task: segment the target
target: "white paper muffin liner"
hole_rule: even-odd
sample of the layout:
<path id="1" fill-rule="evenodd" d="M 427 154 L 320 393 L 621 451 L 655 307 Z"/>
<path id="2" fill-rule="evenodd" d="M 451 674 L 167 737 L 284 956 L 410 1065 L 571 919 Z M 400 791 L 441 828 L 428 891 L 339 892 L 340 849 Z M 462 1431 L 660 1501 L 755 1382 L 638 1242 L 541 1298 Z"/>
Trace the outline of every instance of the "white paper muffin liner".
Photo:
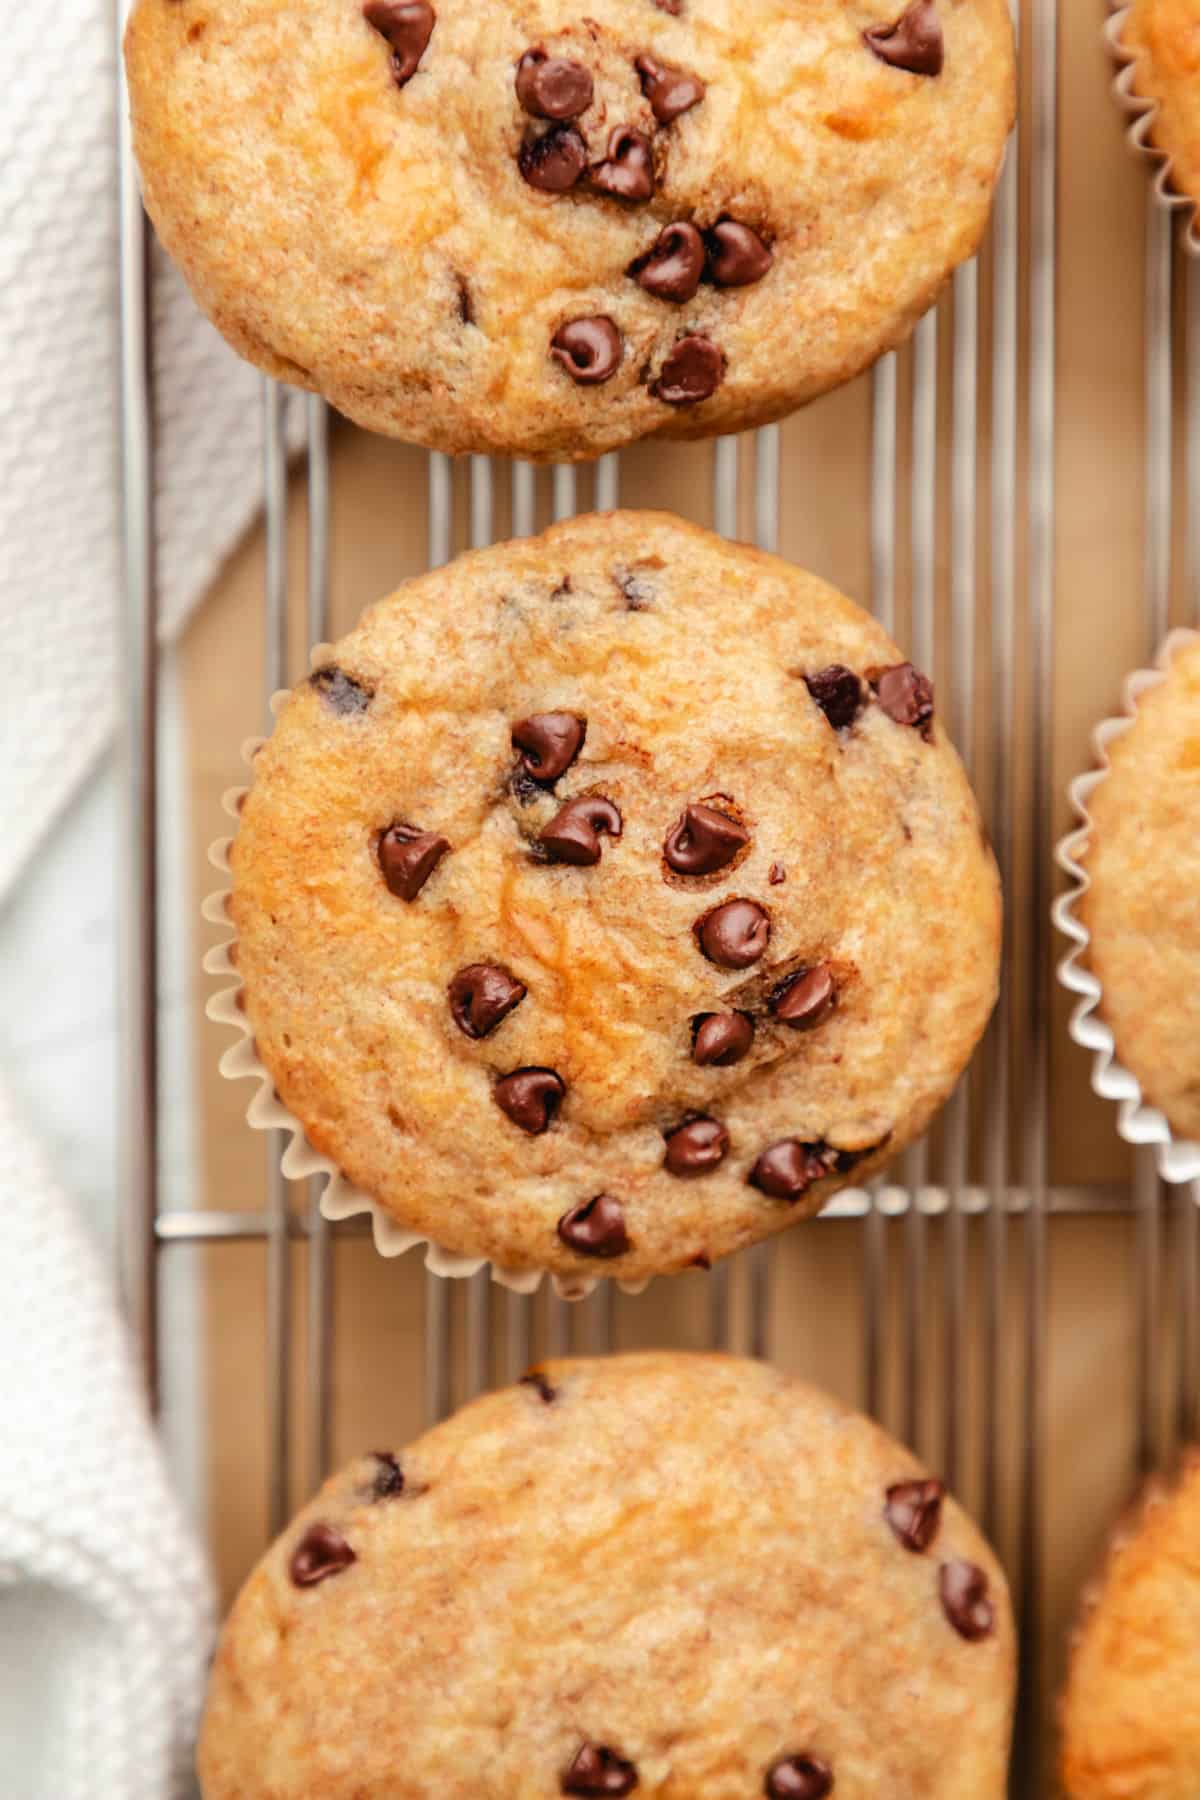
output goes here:
<path id="1" fill-rule="evenodd" d="M 1070 783 L 1069 796 L 1080 824 L 1058 842 L 1055 859 L 1071 879 L 1071 887 L 1058 898 L 1053 909 L 1054 924 L 1075 946 L 1057 968 L 1061 985 L 1081 999 L 1070 1017 L 1071 1039 L 1093 1053 L 1092 1086 L 1096 1093 L 1117 1103 L 1117 1126 L 1122 1139 L 1135 1146 L 1154 1146 L 1159 1172 L 1171 1184 L 1200 1180 L 1200 1143 L 1176 1136 L 1164 1115 L 1145 1101 L 1138 1079 L 1117 1060 L 1114 1036 L 1102 1015 L 1102 986 L 1087 962 L 1090 935 L 1079 914 L 1079 902 L 1091 884 L 1083 860 L 1093 828 L 1089 807 L 1090 797 L 1109 772 L 1108 746 L 1132 726 L 1141 696 L 1161 683 L 1175 654 L 1200 637 L 1196 631 L 1181 629 L 1171 633 L 1161 647 L 1154 668 L 1135 671 L 1124 682 L 1122 715 L 1105 719 L 1094 730 L 1092 739 L 1098 766 Z"/>
<path id="2" fill-rule="evenodd" d="M 1124 45 L 1124 32 L 1131 8 L 1127 4 L 1114 7 L 1106 23 L 1105 34 L 1111 54 L 1120 67 L 1112 85 L 1119 106 L 1131 121 L 1126 132 L 1127 140 L 1134 152 L 1152 167 L 1154 190 L 1159 203 L 1170 212 L 1185 212 L 1184 245 L 1191 255 L 1200 255 L 1200 226 L 1195 203 L 1174 185 L 1171 160 L 1168 154 L 1153 143 L 1152 134 L 1159 107 L 1156 102 L 1136 93 L 1133 87 L 1139 56 Z"/>
<path id="3" fill-rule="evenodd" d="M 308 1141 L 302 1124 L 283 1104 L 275 1090 L 273 1078 L 257 1054 L 250 1023 L 241 1003 L 243 983 L 229 954 L 236 940 L 227 904 L 231 889 L 229 853 L 234 838 L 225 836 L 209 846 L 208 859 L 224 878 L 222 886 L 204 900 L 201 910 L 206 922 L 225 928 L 229 936 L 203 956 L 204 971 L 225 983 L 206 1003 L 208 1018 L 235 1031 L 238 1040 L 222 1054 L 218 1069 L 227 1080 L 251 1080 L 257 1085 L 246 1109 L 246 1119 L 254 1130 L 284 1132 L 290 1137 L 281 1158 L 282 1171 L 289 1181 L 324 1175 L 327 1183 L 320 1201 L 322 1215 L 333 1223 L 364 1214 L 369 1216 L 375 1248 L 383 1257 L 396 1257 L 423 1246 L 425 1267 L 439 1277 L 466 1280 L 488 1265 L 486 1258 L 459 1255 L 420 1233 L 405 1228 L 371 1196 L 352 1183 L 332 1160 L 316 1151 Z M 561 1298 L 581 1301 L 599 1285 L 600 1277 L 562 1275 L 534 1268 L 512 1269 L 491 1265 L 492 1280 L 508 1289 L 527 1295 L 536 1291 L 546 1273 Z M 236 822 L 249 787 L 233 787 L 222 796 L 222 810 Z M 242 746 L 242 758 L 249 767 L 267 739 L 255 737 Z M 328 660 L 330 646 L 320 644 L 311 654 L 313 668 Z M 285 689 L 273 695 L 269 709 L 276 716 L 291 693 Z M 650 1283 L 616 1281 L 626 1293 L 641 1293 Z"/>

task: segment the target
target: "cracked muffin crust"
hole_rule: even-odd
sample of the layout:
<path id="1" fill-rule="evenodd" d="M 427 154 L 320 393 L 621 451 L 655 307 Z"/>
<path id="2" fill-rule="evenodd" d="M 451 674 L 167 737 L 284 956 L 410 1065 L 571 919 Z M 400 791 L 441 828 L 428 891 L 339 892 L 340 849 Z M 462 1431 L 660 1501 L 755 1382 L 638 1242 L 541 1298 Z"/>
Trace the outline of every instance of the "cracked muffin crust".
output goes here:
<path id="1" fill-rule="evenodd" d="M 366 1458 L 329 1482 L 252 1573 L 227 1624 L 214 1668 L 199 1759 L 204 1800 L 534 1800 L 631 1793 L 668 1800 L 885 1800 L 1000 1800 L 1004 1796 L 1014 1675 L 1014 1632 L 1003 1573 L 973 1523 L 902 1447 L 867 1420 L 759 1362 L 661 1353 L 542 1365 L 524 1384 L 476 1402 L 399 1454 Z"/>
<path id="2" fill-rule="evenodd" d="M 241 354 L 283 380 L 315 389 L 361 425 L 441 449 L 583 459 L 647 435 L 702 436 L 772 420 L 853 375 L 907 335 L 951 270 L 977 247 L 1014 111 L 1014 58 L 1006 0 L 783 0 L 533 0 L 497 7 L 447 0 L 138 0 L 128 29 L 127 58 L 136 147 L 150 215 L 204 308 Z"/>
<path id="3" fill-rule="evenodd" d="M 1192 200 L 1200 203 L 1200 0 L 1133 0 L 1120 31 L 1121 48 L 1134 59 L 1133 92 L 1156 103 L 1158 110 L 1151 129 L 1151 142 L 1171 159 L 1171 184 Z"/>
<path id="4" fill-rule="evenodd" d="M 1192 1451 L 1175 1483 L 1152 1482 L 1136 1514 L 1117 1531 L 1099 1581 L 1086 1598 L 1061 1709 L 1063 1785 L 1070 1800 L 1192 1800 L 1200 1790 L 1200 1717 L 1195 1678 L 1200 1639 L 1200 1455 Z"/>
<path id="5" fill-rule="evenodd" d="M 377 604 L 286 702 L 255 767 L 231 854 L 234 957 L 258 1054 L 311 1143 L 408 1230 L 505 1269 L 636 1280 L 713 1260 L 817 1211 L 849 1178 L 865 1179 L 920 1132 L 949 1093 L 983 1030 L 997 990 L 999 881 L 962 768 L 937 720 L 932 689 L 872 619 L 813 576 L 660 514 L 627 513 L 571 520 L 534 539 L 468 554 Z"/>
<path id="6" fill-rule="evenodd" d="M 1100 1009 L 1113 1034 L 1119 1059 L 1136 1077 L 1148 1102 L 1163 1112 L 1174 1130 L 1186 1138 L 1200 1139 L 1200 904 L 1197 900 L 1196 846 L 1200 841 L 1200 640 L 1173 656 L 1164 680 L 1141 695 L 1132 726 L 1109 744 L 1110 770 L 1092 791 L 1088 804 L 1092 827 L 1083 861 L 1089 882 L 1078 912 L 1091 935 L 1087 958 L 1102 989 Z"/>

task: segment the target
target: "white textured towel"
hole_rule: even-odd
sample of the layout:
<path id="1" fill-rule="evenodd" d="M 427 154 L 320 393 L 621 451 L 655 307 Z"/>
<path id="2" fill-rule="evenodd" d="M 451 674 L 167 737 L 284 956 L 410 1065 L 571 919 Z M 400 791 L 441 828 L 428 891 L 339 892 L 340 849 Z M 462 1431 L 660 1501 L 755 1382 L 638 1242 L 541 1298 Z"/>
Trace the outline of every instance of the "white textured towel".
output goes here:
<path id="1" fill-rule="evenodd" d="M 0 1083 L 0 1177 L 6 1210 L 0 1250 L 0 1783 L 5 1800 L 162 1800 L 186 1790 L 189 1749 L 212 1634 L 205 1574 L 166 1477 L 106 1276 L 77 1217 Z M 120 472 L 117 395 L 116 35 L 112 0 L 59 0 L 50 14 L 37 5 L 5 9 L 6 91 L 0 126 L 0 532 L 0 613 L 6 672 L 0 716 L 0 905 L 112 733 L 119 690 Z M 260 497 L 259 381 L 199 318 L 175 275 L 155 267 L 157 489 L 163 634 L 175 630 L 251 517 Z"/>

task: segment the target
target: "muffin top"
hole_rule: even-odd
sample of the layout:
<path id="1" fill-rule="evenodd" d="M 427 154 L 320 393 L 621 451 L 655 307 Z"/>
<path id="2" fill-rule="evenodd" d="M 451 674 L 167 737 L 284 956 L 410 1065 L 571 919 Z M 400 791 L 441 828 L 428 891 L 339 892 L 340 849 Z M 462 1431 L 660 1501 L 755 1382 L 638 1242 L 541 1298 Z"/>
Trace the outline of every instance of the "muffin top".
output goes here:
<path id="1" fill-rule="evenodd" d="M 1200 201 L 1200 0 L 1133 0 L 1121 29 L 1121 49 L 1134 59 L 1133 92 L 1156 103 L 1158 110 L 1151 129 L 1152 142 L 1171 158 L 1173 185 L 1193 200 Z"/>
<path id="2" fill-rule="evenodd" d="M 1136 1077 L 1147 1100 L 1165 1114 L 1175 1132 L 1200 1139 L 1200 788 L 1200 639 L 1174 656 L 1163 682 L 1141 695 L 1133 725 L 1109 744 L 1110 772 L 1093 790 L 1088 804 L 1093 826 L 1084 859 L 1090 886 L 1080 900 L 1080 916 L 1092 936 L 1087 957 L 1102 988 L 1101 1011 L 1113 1033 L 1119 1059 Z"/>
<path id="3" fill-rule="evenodd" d="M 360 424 L 438 448 L 580 459 L 650 434 L 697 437 L 774 418 L 851 376 L 907 334 L 950 270 L 977 247 L 1014 108 L 1013 51 L 1006 0 L 918 0 L 904 13 L 893 0 L 725 0 L 529 0 L 519 5 L 437 0 L 138 0 L 128 31 L 128 65 L 136 144 L 149 211 L 204 308 L 244 356 L 286 381 L 316 389 Z"/>
<path id="4" fill-rule="evenodd" d="M 478 1401 L 398 1455 L 368 1457 L 329 1482 L 252 1573 L 227 1624 L 213 1673 L 199 1760 L 204 1800 L 418 1800 L 548 1800 L 559 1795 L 659 1795 L 664 1800 L 885 1800 L 1000 1800 L 1005 1790 L 1015 1639 L 1004 1576 L 976 1527 L 907 1452 L 866 1419 L 760 1363 L 664 1353 L 546 1364 L 519 1386 Z"/>
<path id="5" fill-rule="evenodd" d="M 509 1268 L 637 1279 L 718 1257 L 819 1209 L 838 1185 L 867 1176 L 916 1134 L 950 1090 L 983 1028 L 997 990 L 998 878 L 963 771 L 936 718 L 932 690 L 875 622 L 820 581 L 782 562 L 657 514 L 588 517 L 459 559 L 375 605 L 286 701 L 255 767 L 231 855 L 236 964 L 259 1057 L 312 1143 L 401 1223 L 449 1250 Z"/>
<path id="6" fill-rule="evenodd" d="M 1062 1777 L 1069 1800 L 1192 1800 L 1200 1790 L 1200 1705 L 1196 1690 L 1197 1655 L 1200 1648 L 1200 1457 L 1192 1453 L 1173 1489 L 1155 1482 L 1136 1516 L 1116 1535 L 1099 1584 L 1089 1596 L 1074 1649 L 1062 1710 Z"/>

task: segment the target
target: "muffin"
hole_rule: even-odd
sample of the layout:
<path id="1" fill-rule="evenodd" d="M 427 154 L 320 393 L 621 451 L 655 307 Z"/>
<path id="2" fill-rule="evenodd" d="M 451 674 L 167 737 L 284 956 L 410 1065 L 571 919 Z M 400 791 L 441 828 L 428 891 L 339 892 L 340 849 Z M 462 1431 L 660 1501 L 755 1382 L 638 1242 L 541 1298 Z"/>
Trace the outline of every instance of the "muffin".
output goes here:
<path id="1" fill-rule="evenodd" d="M 1014 54 L 1006 1 L 811 0 L 800 9 L 777 0 L 612 0 L 515 6 L 448 0 L 138 0 L 128 29 L 127 60 L 136 148 L 150 214 L 204 309 L 242 354 L 279 379 L 318 391 L 359 424 L 443 450 L 582 459 L 649 435 L 695 438 L 776 418 L 854 374 L 907 335 L 949 274 L 979 243 L 1014 109 Z"/>
<path id="2" fill-rule="evenodd" d="M 1152 103 L 1156 109 L 1148 133 L 1150 143 L 1170 159 L 1171 186 L 1194 202 L 1200 199 L 1200 0 L 1133 0 L 1117 29 L 1116 43 L 1119 54 L 1133 65 L 1128 90 L 1134 98 Z"/>
<path id="3" fill-rule="evenodd" d="M 1069 1800 L 1193 1800 L 1200 1791 L 1200 1711 L 1195 1680 L 1200 1633 L 1200 1456 L 1192 1452 L 1176 1485 L 1153 1484 L 1137 1513 L 1115 1537 L 1100 1580 L 1088 1598 L 1073 1651 L 1062 1709 L 1062 1778 Z"/>
<path id="4" fill-rule="evenodd" d="M 550 1796 L 639 1794 L 673 1800 L 884 1800 L 1002 1800 L 1016 1660 L 1005 1577 L 974 1524 L 905 1450 L 867 1419 L 759 1362 L 661 1353 L 545 1364 L 518 1386 L 477 1401 L 402 1453 L 369 1456 L 329 1482 L 258 1565 L 234 1606 L 215 1661 L 198 1761 L 204 1800 L 419 1800 L 550 1800 Z"/>
<path id="5" fill-rule="evenodd" d="M 370 610 L 283 704 L 272 736 L 256 757 L 230 858 L 240 1019 L 274 1088 L 313 1146 L 400 1226 L 455 1254 L 519 1270 L 638 1279 L 711 1261 L 817 1211 L 848 1180 L 864 1181 L 926 1126 L 980 1037 L 996 993 L 1000 913 L 997 874 L 963 770 L 937 719 L 932 689 L 873 620 L 812 575 L 662 515 L 627 513 L 571 520 L 534 539 L 488 548 L 412 582 Z"/>
<path id="6" fill-rule="evenodd" d="M 1175 1133 L 1200 1139 L 1200 809 L 1200 637 L 1171 656 L 1163 680 L 1140 694 L 1132 724 L 1108 743 L 1109 770 L 1090 792 L 1090 828 L 1082 861 L 1088 884 L 1078 901 L 1079 917 L 1090 936 L 1086 959 L 1101 989 L 1100 1012 L 1112 1033 L 1120 1062 L 1136 1077 L 1144 1097 L 1164 1114 Z"/>

